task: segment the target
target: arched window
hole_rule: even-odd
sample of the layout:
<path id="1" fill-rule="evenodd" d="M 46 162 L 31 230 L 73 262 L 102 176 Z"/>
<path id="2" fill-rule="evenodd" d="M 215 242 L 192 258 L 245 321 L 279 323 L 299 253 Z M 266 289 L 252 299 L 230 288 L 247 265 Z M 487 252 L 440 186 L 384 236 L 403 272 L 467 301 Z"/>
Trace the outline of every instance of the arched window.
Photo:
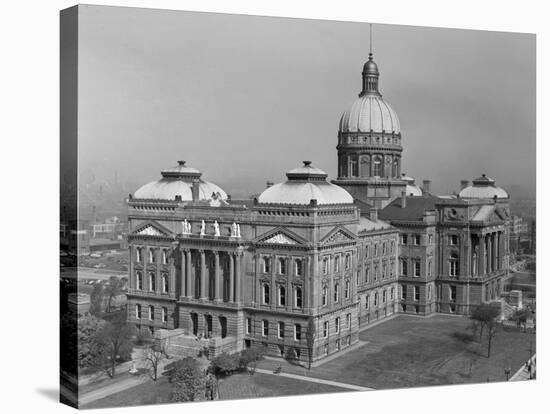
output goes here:
<path id="1" fill-rule="evenodd" d="M 385 303 L 386 301 L 387 291 L 385 290 L 383 290 L 382 295 L 382 303 Z"/>
<path id="2" fill-rule="evenodd" d="M 279 306 L 285 306 L 286 304 L 286 290 L 284 286 L 279 286 L 278 289 L 278 301 Z"/>
<path id="3" fill-rule="evenodd" d="M 370 268 L 367 266 L 365 269 L 365 283 L 369 283 L 370 281 L 370 276 L 369 272 Z"/>
<path id="4" fill-rule="evenodd" d="M 395 158 L 392 165 L 392 176 L 395 177 L 399 177 L 399 162 L 398 158 Z"/>
<path id="5" fill-rule="evenodd" d="M 136 272 L 136 289 L 138 290 L 142 290 L 143 288 L 143 276 L 142 272 L 138 272 L 140 271 Z"/>
<path id="6" fill-rule="evenodd" d="M 349 270 L 351 263 L 351 255 L 349 254 L 348 253 L 345 257 L 345 269 L 348 270 Z"/>
<path id="7" fill-rule="evenodd" d="M 378 254 L 378 244 L 375 244 L 374 247 L 374 256 L 376 257 Z"/>
<path id="8" fill-rule="evenodd" d="M 387 266 L 384 262 L 383 266 L 382 275 L 382 279 L 385 279 L 387 274 Z"/>
<path id="9" fill-rule="evenodd" d="M 142 248 L 136 248 L 136 262 L 138 262 L 138 263 L 142 262 Z"/>
<path id="10" fill-rule="evenodd" d="M 328 273 L 329 261 L 328 257 L 324 257 L 326 258 L 323 258 L 322 267 L 322 271 L 325 276 Z"/>
<path id="11" fill-rule="evenodd" d="M 407 265 L 407 260 L 405 259 L 401 259 L 400 263 L 401 265 L 401 275 L 406 276 L 407 276 L 408 272 Z"/>
<path id="12" fill-rule="evenodd" d="M 374 306 L 378 306 L 378 292 L 375 292 L 374 295 Z"/>
<path id="13" fill-rule="evenodd" d="M 383 176 L 383 168 L 384 166 L 382 158 L 379 156 L 375 156 L 374 159 L 373 163 L 374 165 L 374 175 L 375 177 L 379 177 Z"/>
<path id="14" fill-rule="evenodd" d="M 149 251 L 149 255 L 148 259 L 149 263 L 155 263 L 155 253 L 153 248 L 150 248 Z"/>
<path id="15" fill-rule="evenodd" d="M 334 260 L 334 272 L 338 273 L 340 270 L 340 256 L 336 256 Z"/>
<path id="16" fill-rule="evenodd" d="M 358 177 L 359 175 L 359 169 L 358 158 L 355 154 L 354 156 L 350 156 L 350 176 L 353 177 Z"/>
<path id="17" fill-rule="evenodd" d="M 269 304 L 270 302 L 270 288 L 269 284 L 265 283 L 267 284 L 263 284 L 262 289 L 263 290 L 262 294 L 263 300 L 263 304 Z"/>
<path id="18" fill-rule="evenodd" d="M 334 302 L 338 302 L 339 300 L 339 285 L 337 282 L 334 286 Z"/>
<path id="19" fill-rule="evenodd" d="M 365 308 L 368 309 L 369 309 L 369 295 L 365 296 Z"/>
<path id="20" fill-rule="evenodd" d="M 374 281 L 376 282 L 378 279 L 378 267 L 376 264 L 374 267 Z"/>
<path id="21" fill-rule="evenodd" d="M 162 264 L 164 265 L 168 264 L 168 256 L 167 251 L 163 249 L 162 252 Z"/>
<path id="22" fill-rule="evenodd" d="M 294 301 L 296 309 L 297 308 L 302 308 L 302 291 L 301 287 L 296 287 L 294 291 L 295 296 Z"/>
<path id="23" fill-rule="evenodd" d="M 328 290 L 327 286 L 324 286 L 322 290 L 322 305 L 325 306 L 327 305 L 327 302 Z"/>
<path id="24" fill-rule="evenodd" d="M 168 276 L 169 275 L 163 274 L 162 275 L 162 291 L 163 293 L 167 293 L 169 291 Z"/>
<path id="25" fill-rule="evenodd" d="M 350 295 L 350 284 L 349 280 L 345 282 L 345 299 L 349 299 Z"/>
<path id="26" fill-rule="evenodd" d="M 149 272 L 149 291 L 156 291 L 156 281 L 155 274 L 151 272 L 150 274 Z"/>

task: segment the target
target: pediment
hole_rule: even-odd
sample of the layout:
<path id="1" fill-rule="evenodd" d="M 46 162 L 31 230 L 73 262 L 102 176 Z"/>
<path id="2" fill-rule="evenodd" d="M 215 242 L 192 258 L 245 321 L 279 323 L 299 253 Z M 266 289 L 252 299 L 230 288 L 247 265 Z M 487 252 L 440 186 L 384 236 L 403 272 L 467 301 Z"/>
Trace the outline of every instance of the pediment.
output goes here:
<path id="1" fill-rule="evenodd" d="M 278 228 L 270 231 L 260 236 L 256 239 L 256 243 L 276 244 L 291 245 L 302 245 L 308 242 L 302 238 L 286 229 L 282 228 Z"/>
<path id="2" fill-rule="evenodd" d="M 320 243 L 323 245 L 329 244 L 333 244 L 351 242 L 355 241 L 355 235 L 348 230 L 342 227 L 338 227 L 329 232 L 325 237 L 321 239 Z"/>
<path id="3" fill-rule="evenodd" d="M 147 222 L 149 223 L 143 223 L 135 228 L 131 233 L 131 235 L 138 236 L 166 237 L 171 237 L 172 235 L 170 231 L 157 223 Z"/>

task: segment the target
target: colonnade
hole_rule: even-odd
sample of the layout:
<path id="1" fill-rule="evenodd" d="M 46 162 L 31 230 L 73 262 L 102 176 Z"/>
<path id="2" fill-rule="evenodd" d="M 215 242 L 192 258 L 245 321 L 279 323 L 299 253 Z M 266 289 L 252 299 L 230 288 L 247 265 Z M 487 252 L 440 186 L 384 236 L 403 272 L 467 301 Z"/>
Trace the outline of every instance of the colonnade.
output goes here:
<path id="1" fill-rule="evenodd" d="M 472 275 L 477 276 L 482 276 L 503 269 L 504 264 L 503 260 L 505 253 L 505 235 L 503 231 L 496 231 L 477 236 L 477 241 L 476 248 L 472 250 Z"/>

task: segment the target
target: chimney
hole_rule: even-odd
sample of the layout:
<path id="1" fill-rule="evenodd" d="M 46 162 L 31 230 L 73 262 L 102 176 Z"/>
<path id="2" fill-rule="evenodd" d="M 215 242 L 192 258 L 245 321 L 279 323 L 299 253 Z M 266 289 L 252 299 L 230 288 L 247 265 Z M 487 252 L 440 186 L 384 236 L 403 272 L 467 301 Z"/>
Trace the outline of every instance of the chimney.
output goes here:
<path id="1" fill-rule="evenodd" d="M 198 202 L 199 200 L 199 180 L 195 179 L 192 183 L 192 198 L 193 202 Z"/>
<path id="2" fill-rule="evenodd" d="M 275 184 L 271 181 L 267 181 L 266 184 L 266 188 L 269 188 Z"/>
<path id="3" fill-rule="evenodd" d="M 378 221 L 378 208 L 375 207 L 371 207 L 369 211 L 369 219 L 374 222 Z"/>
<path id="4" fill-rule="evenodd" d="M 461 180 L 460 182 L 461 190 L 465 189 L 469 185 L 469 181 L 467 180 Z"/>
<path id="5" fill-rule="evenodd" d="M 407 192 L 403 191 L 401 193 L 401 208 L 406 208 L 406 193 Z"/>
<path id="6" fill-rule="evenodd" d="M 430 192 L 430 188 L 431 180 L 423 180 L 422 185 L 422 189 L 423 195 L 428 195 Z"/>

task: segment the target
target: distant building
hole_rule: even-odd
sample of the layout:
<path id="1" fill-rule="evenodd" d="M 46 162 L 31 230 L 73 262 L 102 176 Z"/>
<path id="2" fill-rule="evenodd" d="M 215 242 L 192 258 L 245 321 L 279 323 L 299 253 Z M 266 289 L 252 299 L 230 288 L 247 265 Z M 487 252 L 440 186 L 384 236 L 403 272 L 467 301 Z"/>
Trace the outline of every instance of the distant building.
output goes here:
<path id="1" fill-rule="evenodd" d="M 69 309 L 78 314 L 81 315 L 87 314 L 89 311 L 91 306 L 90 295 L 82 293 L 68 293 L 68 301 Z"/>

